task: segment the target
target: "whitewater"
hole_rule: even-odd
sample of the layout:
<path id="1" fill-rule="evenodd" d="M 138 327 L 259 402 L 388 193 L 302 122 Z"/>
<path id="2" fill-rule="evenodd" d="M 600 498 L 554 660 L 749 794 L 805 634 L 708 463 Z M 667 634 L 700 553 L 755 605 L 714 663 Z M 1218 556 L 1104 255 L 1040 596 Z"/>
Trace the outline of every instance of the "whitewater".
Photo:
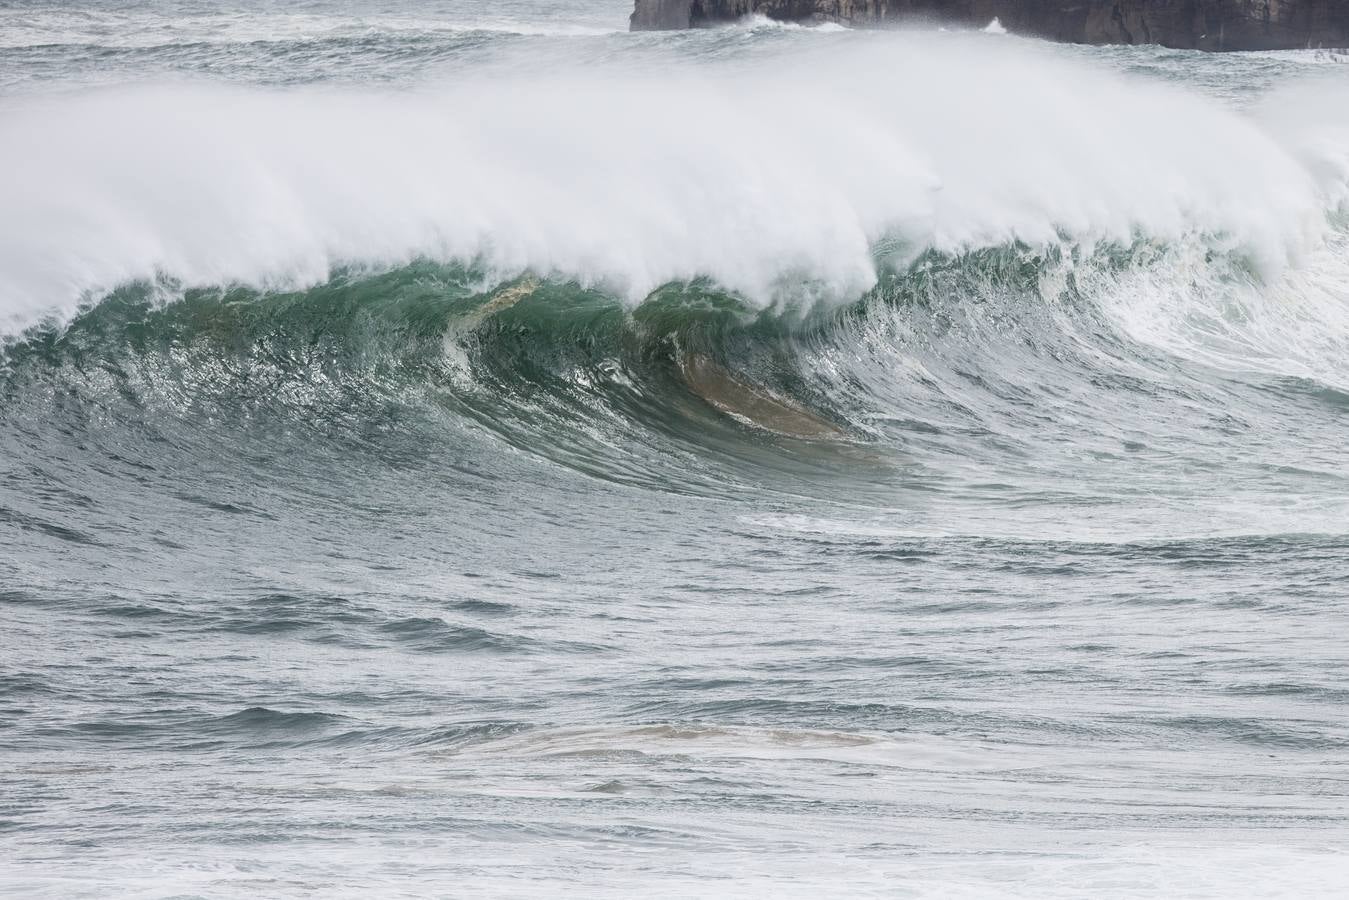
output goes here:
<path id="1" fill-rule="evenodd" d="M 1349 57 L 1337 51 L 1207 54 L 1150 47 L 1069 47 L 988 29 L 789 27 L 761 18 L 689 33 L 629 33 L 623 0 L 442 0 L 428 3 L 85 0 L 0 4 L 0 895 L 30 897 L 427 896 L 893 896 L 936 897 L 1341 896 L 1348 885 L 1349 495 Z"/>

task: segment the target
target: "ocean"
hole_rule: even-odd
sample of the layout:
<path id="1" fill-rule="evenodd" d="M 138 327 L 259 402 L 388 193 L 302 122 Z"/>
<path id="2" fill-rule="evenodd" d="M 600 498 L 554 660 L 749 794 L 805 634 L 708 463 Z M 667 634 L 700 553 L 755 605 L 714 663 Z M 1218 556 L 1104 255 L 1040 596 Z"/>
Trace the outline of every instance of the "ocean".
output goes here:
<path id="1" fill-rule="evenodd" d="M 9 897 L 1129 897 L 1344 896 L 1349 875 L 1349 55 L 1324 50 L 1210 55 L 1150 47 L 1067 47 L 983 29 L 799 27 L 755 19 L 713 30 L 628 34 L 625 0 L 229 0 L 0 2 L 0 894 Z"/>

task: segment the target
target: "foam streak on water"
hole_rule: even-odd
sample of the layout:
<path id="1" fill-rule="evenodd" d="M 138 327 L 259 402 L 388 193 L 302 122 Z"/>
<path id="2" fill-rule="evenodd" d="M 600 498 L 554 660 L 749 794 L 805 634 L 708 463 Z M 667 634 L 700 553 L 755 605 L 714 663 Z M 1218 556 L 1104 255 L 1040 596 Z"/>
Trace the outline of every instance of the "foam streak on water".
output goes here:
<path id="1" fill-rule="evenodd" d="M 760 19 L 689 34 L 627 34 L 620 0 L 387 3 L 210 4 L 118 1 L 0 8 L 0 892 L 26 897 L 426 895 L 1100 897 L 1340 896 L 1346 883 L 1349 624 L 1349 78 L 1335 53 L 1197 55 L 1150 48 L 1067 48 L 999 32 L 781 27 Z"/>

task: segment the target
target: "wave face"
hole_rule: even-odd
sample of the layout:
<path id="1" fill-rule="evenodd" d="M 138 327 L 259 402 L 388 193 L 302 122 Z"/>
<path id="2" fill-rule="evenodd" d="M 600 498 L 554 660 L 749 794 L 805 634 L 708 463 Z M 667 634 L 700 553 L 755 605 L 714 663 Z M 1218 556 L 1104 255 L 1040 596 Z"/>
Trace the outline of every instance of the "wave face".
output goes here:
<path id="1" fill-rule="evenodd" d="M 996 33 L 785 28 L 759 19 L 693 34 L 626 34 L 623 3 L 464 3 L 198 7 L 121 1 L 0 8 L 0 747 L 12 763 L 0 801 L 0 831 L 14 839 L 0 876 L 26 895 L 390 893 L 559 893 L 823 893 L 1060 896 L 1332 894 L 1346 874 L 1332 848 L 1349 825 L 1334 766 L 1348 746 L 1344 584 L 1349 583 L 1349 81 L 1335 53 L 1204 55 L 1143 48 L 1063 48 Z"/>

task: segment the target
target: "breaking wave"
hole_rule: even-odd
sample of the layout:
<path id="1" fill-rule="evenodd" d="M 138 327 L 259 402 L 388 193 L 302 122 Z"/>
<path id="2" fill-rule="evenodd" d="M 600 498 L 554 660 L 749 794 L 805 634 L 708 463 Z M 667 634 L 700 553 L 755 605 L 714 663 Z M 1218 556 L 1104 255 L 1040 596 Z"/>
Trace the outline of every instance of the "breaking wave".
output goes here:
<path id="1" fill-rule="evenodd" d="M 0 310 L 9 333 L 0 365 L 12 419 L 46 416 L 62 391 L 127 421 L 234 422 L 351 435 L 418 421 L 431 442 L 446 420 L 601 477 L 710 491 L 754 489 L 764 465 L 791 468 L 796 486 L 835 475 L 843 447 L 855 466 L 941 459 L 1005 469 L 1008 454 L 1048 459 L 1064 451 L 1063 421 L 1078 423 L 1069 443 L 1143 447 L 1143 434 L 1183 447 L 1190 403 L 1176 365 L 1303 381 L 1335 404 L 1349 386 L 1348 116 L 1343 84 L 1304 83 L 1244 111 L 1160 84 L 1116 75 L 1008 37 L 883 34 L 739 60 L 671 61 L 669 72 L 560 58 L 393 92 L 184 84 L 123 86 L 17 99 L 0 124 Z M 791 442 L 834 446 L 822 455 Z"/>

